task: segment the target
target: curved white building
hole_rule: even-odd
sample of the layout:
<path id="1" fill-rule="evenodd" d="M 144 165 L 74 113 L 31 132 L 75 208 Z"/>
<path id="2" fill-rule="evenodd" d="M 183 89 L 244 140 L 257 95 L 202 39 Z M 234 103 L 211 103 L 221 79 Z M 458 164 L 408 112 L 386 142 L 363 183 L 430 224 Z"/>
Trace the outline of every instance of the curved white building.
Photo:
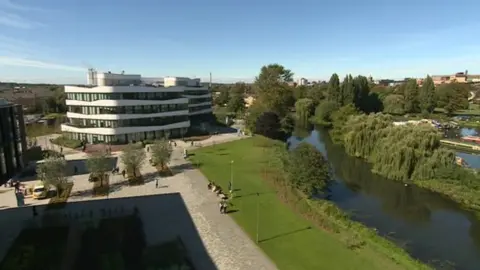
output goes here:
<path id="1" fill-rule="evenodd" d="M 184 136 L 190 126 L 190 116 L 212 113 L 211 93 L 208 87 L 201 87 L 199 79 L 194 79 L 171 77 L 165 78 L 162 86 L 159 79 L 151 78 L 143 81 L 140 75 L 135 75 L 100 73 L 90 70 L 88 76 L 89 86 L 65 86 L 67 112 L 67 123 L 62 125 L 62 132 L 67 136 L 74 139 L 84 140 L 90 143 L 102 142 L 109 143 L 125 143 L 133 141 L 140 141 L 146 139 L 156 139 L 168 136 L 172 138 Z"/>

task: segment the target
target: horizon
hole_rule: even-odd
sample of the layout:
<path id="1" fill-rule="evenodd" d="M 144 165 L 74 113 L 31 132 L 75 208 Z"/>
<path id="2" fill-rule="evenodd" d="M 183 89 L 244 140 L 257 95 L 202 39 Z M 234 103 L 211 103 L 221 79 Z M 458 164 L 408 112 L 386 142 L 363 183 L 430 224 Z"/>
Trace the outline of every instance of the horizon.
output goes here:
<path id="1" fill-rule="evenodd" d="M 210 71 L 215 83 L 252 82 L 262 66 L 277 63 L 293 71 L 295 79 L 305 78 L 311 81 L 328 80 L 333 72 L 344 78 L 345 74 L 371 76 L 375 79 L 423 78 L 429 75 L 447 75 L 468 70 L 470 74 L 479 74 L 478 64 L 480 60 L 479 37 L 472 33 L 480 24 L 475 12 L 480 7 L 480 3 L 449 3 L 438 5 L 433 0 L 397 1 L 366 0 L 361 4 L 351 1 L 316 3 L 301 1 L 295 4 L 286 1 L 272 5 L 249 0 L 238 3 L 210 0 L 200 3 L 188 0 L 158 2 L 151 0 L 110 4 L 87 0 L 76 3 L 71 1 L 45 0 L 41 5 L 32 0 L 0 0 L 0 82 L 68 84 L 81 84 L 86 82 L 86 70 L 91 67 L 104 71 L 133 73 L 148 77 L 178 76 L 196 78 L 208 83 Z M 463 8 L 461 16 L 451 16 L 451 10 L 456 10 L 460 4 Z"/>

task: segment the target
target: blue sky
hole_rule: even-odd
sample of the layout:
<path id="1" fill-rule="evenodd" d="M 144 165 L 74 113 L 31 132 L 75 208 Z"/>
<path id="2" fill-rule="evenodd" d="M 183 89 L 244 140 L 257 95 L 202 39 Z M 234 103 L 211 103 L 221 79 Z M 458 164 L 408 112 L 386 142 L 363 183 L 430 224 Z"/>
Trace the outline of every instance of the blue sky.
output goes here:
<path id="1" fill-rule="evenodd" d="M 100 71 L 139 73 L 145 76 L 184 76 L 206 78 L 211 71 L 215 81 L 233 82 L 238 80 L 251 81 L 257 75 L 262 64 L 279 63 L 294 71 L 296 77 L 305 77 L 311 79 L 328 79 L 332 72 L 371 75 L 375 78 L 400 78 L 410 76 L 416 77 L 441 73 L 449 74 L 468 69 L 470 73 L 480 73 L 480 1 L 384 0 L 347 1 L 343 0 L 300 0 L 294 1 L 276 0 L 110 0 L 0 0 L 0 81 L 71 83 L 82 83 L 86 81 L 86 68 L 93 67 Z"/>

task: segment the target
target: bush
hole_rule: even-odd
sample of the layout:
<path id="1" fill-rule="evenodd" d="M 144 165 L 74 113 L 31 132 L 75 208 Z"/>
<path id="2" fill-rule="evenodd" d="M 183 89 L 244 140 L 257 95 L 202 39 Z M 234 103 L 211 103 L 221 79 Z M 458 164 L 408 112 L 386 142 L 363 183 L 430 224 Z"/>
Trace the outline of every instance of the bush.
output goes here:
<path id="1" fill-rule="evenodd" d="M 77 148 L 81 147 L 83 144 L 83 142 L 81 140 L 71 139 L 67 137 L 63 136 L 60 136 L 52 140 L 52 143 L 65 147 L 74 149 Z"/>

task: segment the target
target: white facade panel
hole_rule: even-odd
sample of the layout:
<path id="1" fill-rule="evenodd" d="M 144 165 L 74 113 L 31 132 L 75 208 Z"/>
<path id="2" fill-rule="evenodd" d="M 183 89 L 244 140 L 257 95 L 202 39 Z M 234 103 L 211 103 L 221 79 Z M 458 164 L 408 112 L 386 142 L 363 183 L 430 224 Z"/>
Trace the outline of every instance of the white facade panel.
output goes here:
<path id="1" fill-rule="evenodd" d="M 196 115 L 201 114 L 212 113 L 213 111 L 213 109 L 211 108 L 203 110 L 192 112 L 190 112 L 189 115 Z"/>
<path id="2" fill-rule="evenodd" d="M 211 98 L 211 94 L 209 93 L 210 94 L 200 95 L 182 95 L 185 97 L 189 99 L 207 98 Z"/>
<path id="3" fill-rule="evenodd" d="M 147 118 L 162 117 L 177 116 L 188 115 L 190 111 L 186 110 L 179 111 L 173 111 L 157 113 L 147 114 L 83 114 L 77 113 L 67 112 L 67 118 L 84 119 L 108 120 L 121 120 L 134 119 Z"/>
<path id="4" fill-rule="evenodd" d="M 176 104 L 184 104 L 188 103 L 188 98 L 178 98 L 180 99 L 164 100 L 98 100 L 89 102 L 89 101 L 70 100 L 66 99 L 66 105 L 77 106 L 103 106 L 110 107 L 125 106 L 148 105 L 153 105 Z"/>
<path id="5" fill-rule="evenodd" d="M 209 102 L 202 102 L 204 103 L 190 104 L 189 103 L 188 107 L 194 107 L 203 106 L 210 105 L 213 103 Z"/>
<path id="6" fill-rule="evenodd" d="M 176 123 L 168 125 L 160 126 L 136 127 L 130 127 L 108 128 L 80 128 L 62 124 L 61 127 L 62 132 L 67 132 L 80 133 L 102 135 L 119 135 L 132 133 L 143 132 L 147 132 L 161 130 L 167 130 L 181 128 L 188 128 L 190 125 L 190 121 L 186 121 L 184 122 Z"/>
<path id="7" fill-rule="evenodd" d="M 65 86 L 65 93 L 123 93 L 142 92 L 146 93 L 165 92 L 184 92 L 184 87 L 162 87 L 140 86 L 107 86 L 87 87 L 69 86 Z"/>

